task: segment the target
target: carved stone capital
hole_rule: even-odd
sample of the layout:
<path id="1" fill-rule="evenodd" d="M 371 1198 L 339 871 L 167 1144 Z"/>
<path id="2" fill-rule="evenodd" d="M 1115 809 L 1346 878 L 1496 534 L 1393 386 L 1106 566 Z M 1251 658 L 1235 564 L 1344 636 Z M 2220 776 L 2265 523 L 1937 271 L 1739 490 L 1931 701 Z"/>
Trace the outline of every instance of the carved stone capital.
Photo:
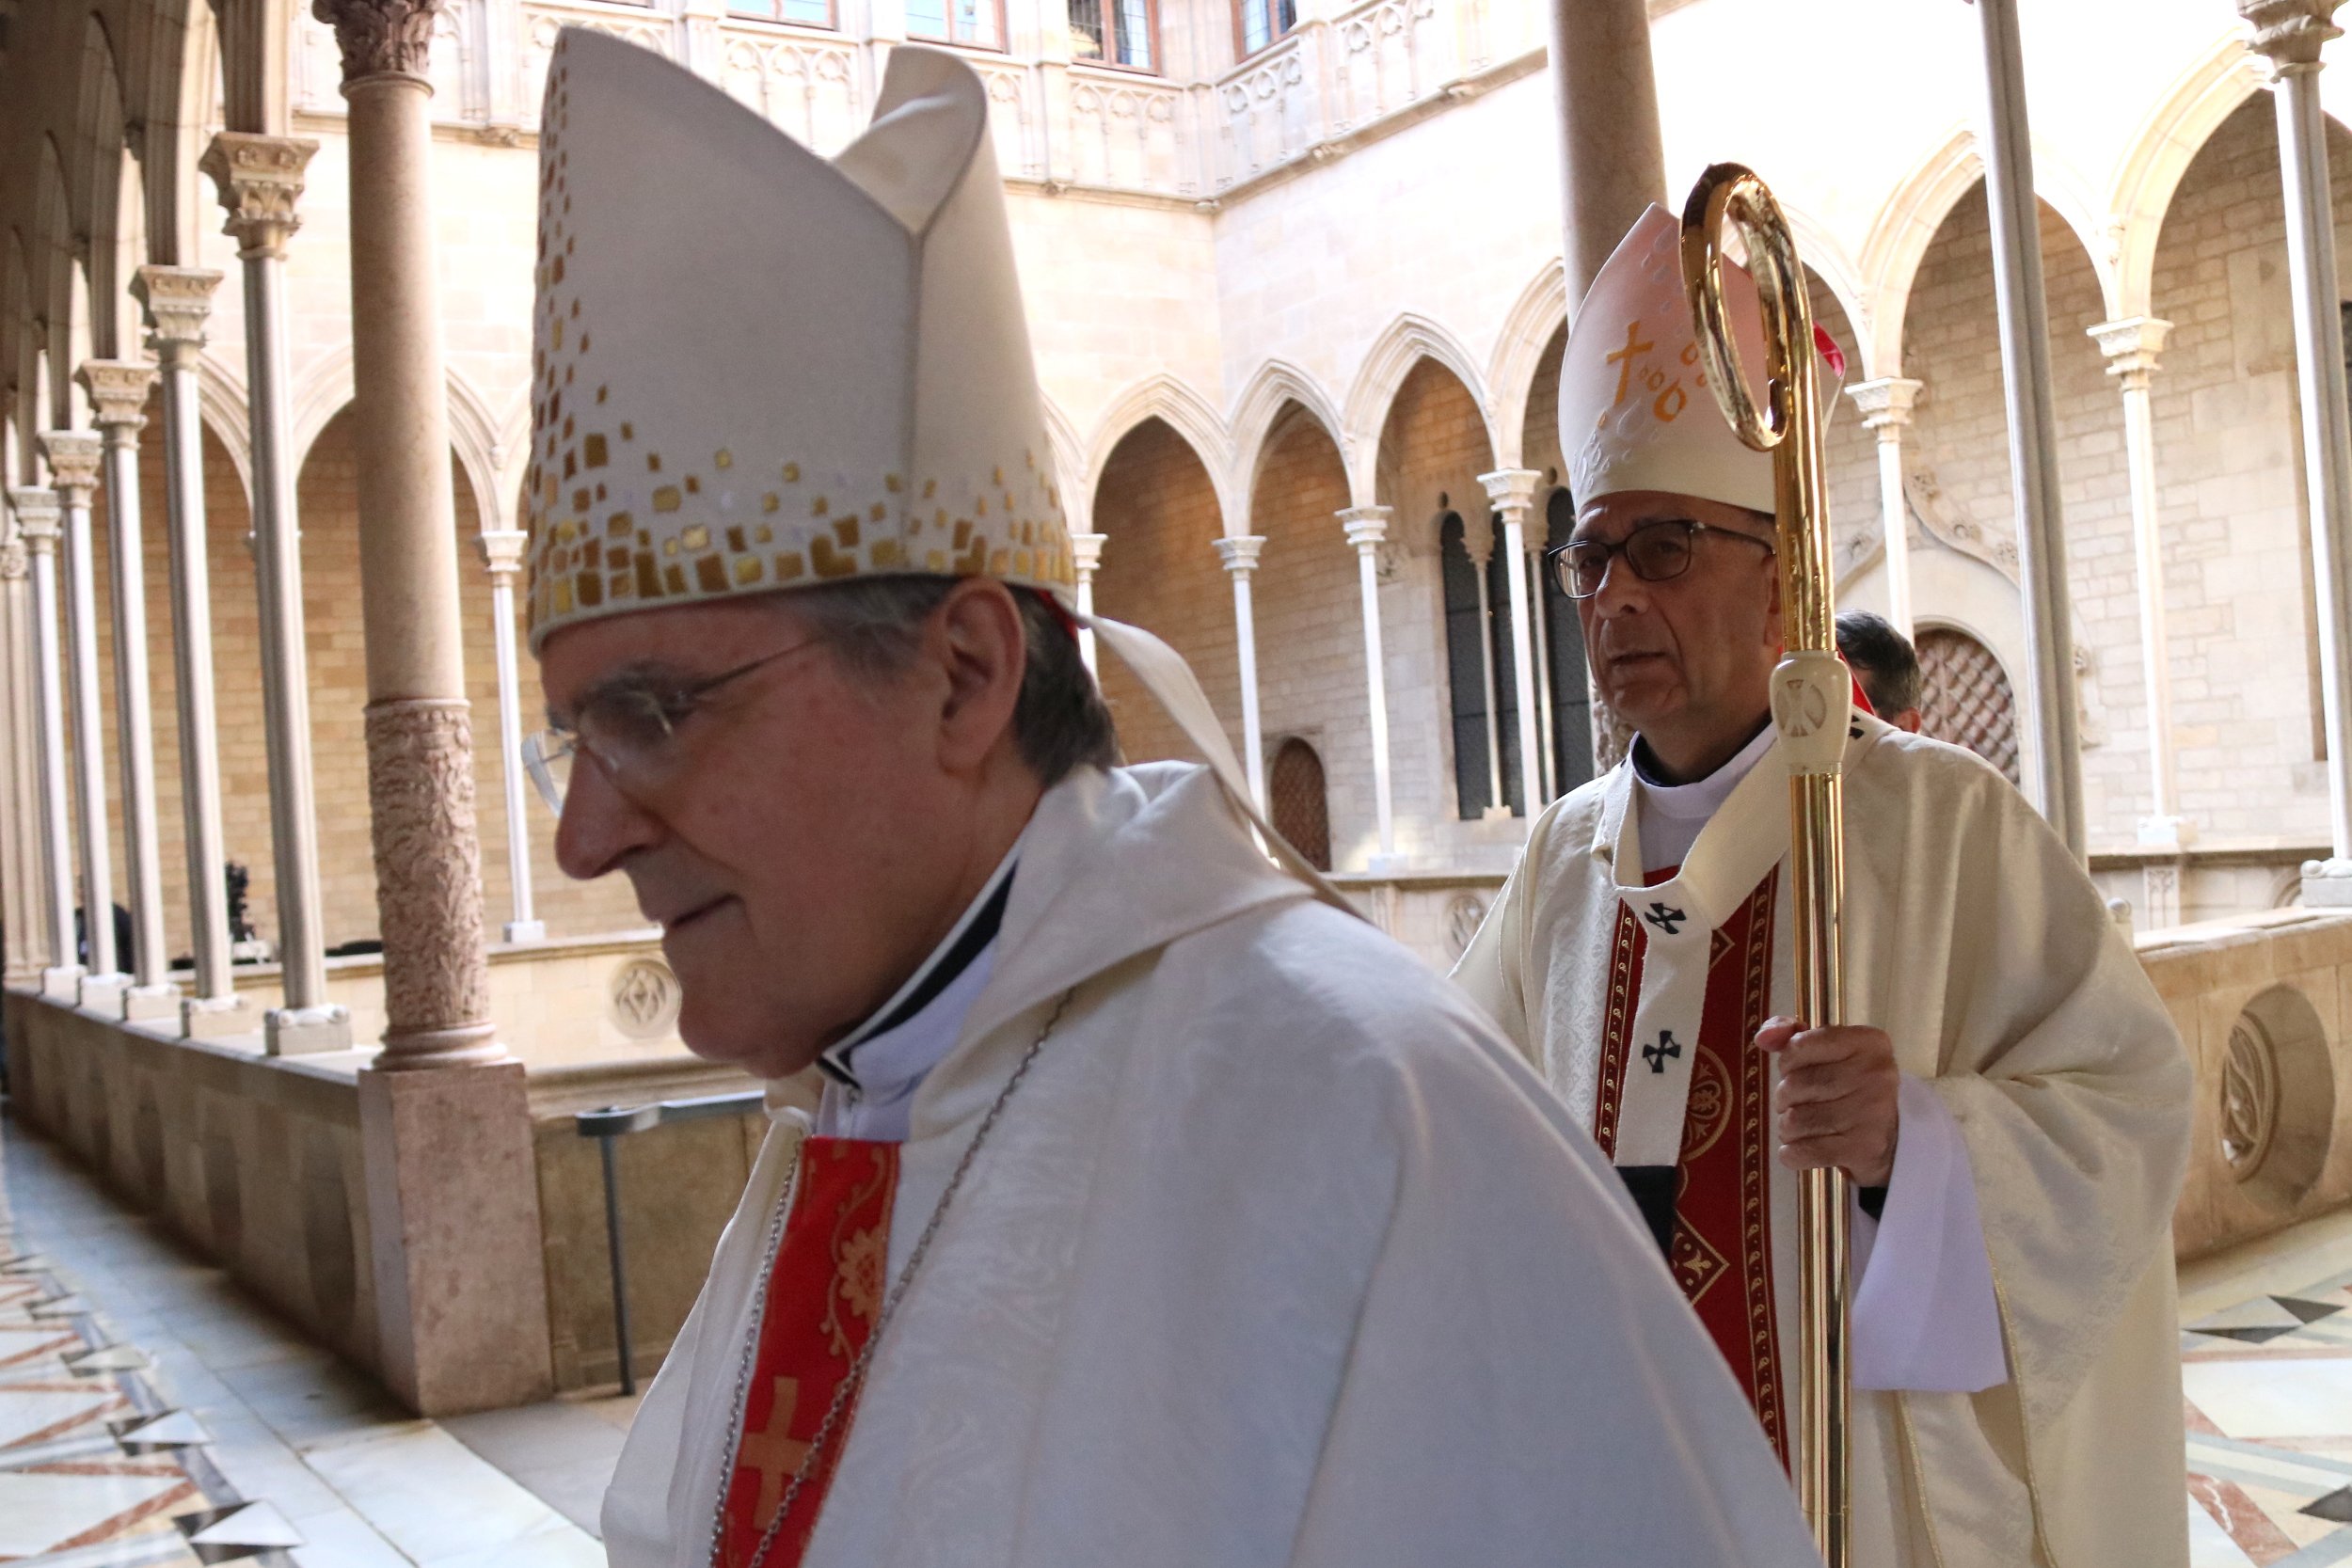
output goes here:
<path id="1" fill-rule="evenodd" d="M 1532 510 L 1535 491 L 1543 477 L 1540 471 L 1524 469 L 1505 469 L 1478 476 L 1496 510 L 1503 514 L 1507 520 L 1525 523 Z"/>
<path id="2" fill-rule="evenodd" d="M 1877 432 L 1882 441 L 1899 439 L 1899 431 L 1911 422 L 1915 400 L 1923 386 L 1919 380 L 1899 377 L 1886 377 L 1854 384 L 1845 390 L 1861 415 L 1864 428 Z"/>
<path id="3" fill-rule="evenodd" d="M 129 290 L 144 309 L 150 332 L 150 345 L 165 364 L 176 368 L 194 368 L 197 355 L 206 341 L 205 325 L 211 311 L 213 295 L 224 275 L 210 269 L 150 265 L 139 268 Z"/>
<path id="4" fill-rule="evenodd" d="M 372 76 L 395 75 L 427 79 L 433 24 L 445 0 L 312 0 L 312 17 L 333 28 L 341 52 L 344 87 Z"/>
<path id="5" fill-rule="evenodd" d="M 510 576 L 519 571 L 529 537 L 527 532 L 517 530 L 485 530 L 478 535 L 478 543 L 485 566 L 494 577 Z"/>
<path id="6" fill-rule="evenodd" d="M 18 529 L 11 524 L 0 536 L 0 582 L 17 581 L 26 578 L 29 568 L 29 554 L 26 542 Z"/>
<path id="7" fill-rule="evenodd" d="M 2319 69 L 2323 45 L 2343 34 L 2330 19 L 2344 0 L 2237 0 L 2239 15 L 2249 26 L 2249 49 L 2268 60 L 2273 79 Z"/>
<path id="8" fill-rule="evenodd" d="M 1073 532 L 1069 535 L 1074 571 L 1081 581 L 1089 580 L 1100 566 L 1103 551 L 1107 536 L 1102 533 L 1087 532 Z"/>
<path id="9" fill-rule="evenodd" d="M 43 488 L 16 488 L 8 492 L 10 507 L 16 520 L 18 531 L 31 556 L 54 554 L 60 535 L 62 510 L 60 499 L 54 490 Z"/>
<path id="10" fill-rule="evenodd" d="M 475 1065 L 505 1056 L 490 1022 L 469 704 L 458 698 L 371 703 L 364 716 L 388 1026 L 379 1069 Z"/>
<path id="11" fill-rule="evenodd" d="M 1227 572 L 1246 578 L 1256 568 L 1266 540 L 1263 535 L 1221 536 L 1213 542 Z"/>
<path id="12" fill-rule="evenodd" d="M 158 373 L 155 366 L 141 360 L 87 360 L 77 370 L 75 378 L 90 396 L 94 420 L 109 441 L 134 442 L 146 421 L 144 408 Z"/>
<path id="13" fill-rule="evenodd" d="M 58 493 L 64 505 L 87 504 L 99 483 L 104 448 L 103 438 L 94 433 L 76 431 L 57 431 L 41 434 L 38 438 L 51 471 L 51 487 Z"/>
<path id="14" fill-rule="evenodd" d="M 1360 551 L 1375 549 L 1386 541 L 1388 525 L 1392 514 L 1392 508 L 1382 506 L 1347 508 L 1339 513 L 1349 544 Z"/>
<path id="15" fill-rule="evenodd" d="M 2086 329 L 2108 360 L 2107 373 L 2118 378 L 2127 390 L 2146 390 L 2152 372 L 2158 368 L 2158 358 L 2173 323 L 2155 317 L 2136 317 L 2097 324 Z"/>
<path id="16" fill-rule="evenodd" d="M 301 224 L 294 208 L 303 191 L 305 168 L 320 144 L 308 139 L 224 132 L 217 134 L 199 162 L 199 169 L 215 182 L 222 205 L 228 215 L 223 231 L 239 241 L 241 259 L 284 259 L 286 242 Z"/>

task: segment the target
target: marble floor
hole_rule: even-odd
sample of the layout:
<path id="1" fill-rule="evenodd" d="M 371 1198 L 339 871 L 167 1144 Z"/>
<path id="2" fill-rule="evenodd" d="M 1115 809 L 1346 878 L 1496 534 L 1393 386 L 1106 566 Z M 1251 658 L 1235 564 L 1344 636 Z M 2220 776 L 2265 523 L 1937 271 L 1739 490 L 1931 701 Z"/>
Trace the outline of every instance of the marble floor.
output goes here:
<path id="1" fill-rule="evenodd" d="M 2182 1311 L 2193 1568 L 2308 1568 L 2352 1561 L 2352 1213 L 2338 1212 L 2182 1271 Z"/>
<path id="2" fill-rule="evenodd" d="M 123 1209 L 55 1148 L 12 1122 L 0 1122 L 0 1563 L 59 1568 L 248 1563 L 266 1568 L 602 1568 L 595 1514 L 636 1402 L 567 1402 L 436 1422 L 411 1418 L 366 1381 L 300 1337 L 158 1227 Z"/>

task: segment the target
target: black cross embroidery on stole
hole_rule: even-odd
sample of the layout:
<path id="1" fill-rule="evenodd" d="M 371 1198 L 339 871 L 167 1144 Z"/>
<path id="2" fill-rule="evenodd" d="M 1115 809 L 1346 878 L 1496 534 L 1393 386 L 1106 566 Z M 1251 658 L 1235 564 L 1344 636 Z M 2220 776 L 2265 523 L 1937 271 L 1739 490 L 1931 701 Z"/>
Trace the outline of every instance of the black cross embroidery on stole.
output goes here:
<path id="1" fill-rule="evenodd" d="M 1682 1053 L 1681 1043 L 1676 1041 L 1670 1030 L 1661 1030 L 1658 1041 L 1641 1048 L 1641 1053 L 1647 1062 L 1653 1074 L 1663 1074 L 1667 1057 L 1679 1058 Z"/>
<path id="2" fill-rule="evenodd" d="M 1669 936 L 1677 935 L 1680 924 L 1690 918 L 1682 909 L 1667 907 L 1662 901 L 1654 901 L 1645 915 L 1645 919 Z"/>

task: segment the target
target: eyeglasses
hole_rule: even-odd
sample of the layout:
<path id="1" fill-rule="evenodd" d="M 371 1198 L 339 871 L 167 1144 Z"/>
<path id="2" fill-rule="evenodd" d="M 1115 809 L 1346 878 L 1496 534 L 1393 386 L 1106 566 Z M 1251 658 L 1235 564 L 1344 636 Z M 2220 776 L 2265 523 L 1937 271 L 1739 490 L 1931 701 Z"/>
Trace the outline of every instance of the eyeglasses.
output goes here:
<path id="1" fill-rule="evenodd" d="M 527 773 L 550 811 L 561 816 L 574 758 L 583 754 L 594 760 L 616 787 L 628 794 L 659 787 L 675 774 L 683 758 L 675 738 L 677 731 L 718 690 L 771 663 L 818 644 L 821 639 L 811 638 L 749 662 L 688 684 L 664 687 L 626 677 L 591 692 L 569 726 L 555 725 L 524 736 L 519 749 Z"/>
<path id="2" fill-rule="evenodd" d="M 1739 531 L 1712 526 L 1690 519 L 1660 519 L 1638 525 L 1617 543 L 1596 539 L 1576 540 L 1546 549 L 1545 558 L 1565 594 L 1575 600 L 1597 596 L 1605 580 L 1612 557 L 1621 554 L 1636 578 L 1649 583 L 1677 578 L 1689 570 L 1700 534 L 1711 534 L 1756 546 L 1770 555 L 1777 553 L 1774 543 Z"/>

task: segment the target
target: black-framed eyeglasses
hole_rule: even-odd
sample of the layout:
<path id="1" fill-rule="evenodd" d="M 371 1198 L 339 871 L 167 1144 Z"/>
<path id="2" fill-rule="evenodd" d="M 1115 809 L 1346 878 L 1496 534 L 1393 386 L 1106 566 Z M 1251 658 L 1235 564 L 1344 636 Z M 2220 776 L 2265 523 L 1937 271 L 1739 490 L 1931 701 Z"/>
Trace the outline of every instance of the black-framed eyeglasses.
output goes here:
<path id="1" fill-rule="evenodd" d="M 1573 540 L 1545 550 L 1545 559 L 1564 593 L 1572 599 L 1588 599 L 1598 594 L 1606 578 L 1611 559 L 1621 554 L 1636 578 L 1645 582 L 1665 582 L 1687 573 L 1701 535 L 1711 534 L 1758 546 L 1768 555 L 1776 554 L 1775 543 L 1737 530 L 1704 524 L 1696 520 L 1668 518 L 1641 523 L 1617 543 L 1596 539 Z"/>
<path id="2" fill-rule="evenodd" d="M 755 659 L 704 678 L 664 688 L 650 682 L 624 680 L 591 693 L 568 725 L 556 724 L 523 737 L 519 748 L 527 773 L 549 810 L 561 816 L 573 759 L 583 752 L 594 759 L 619 789 L 659 788 L 680 760 L 675 734 L 715 692 L 763 667 L 819 644 L 822 639 L 812 637 Z"/>

